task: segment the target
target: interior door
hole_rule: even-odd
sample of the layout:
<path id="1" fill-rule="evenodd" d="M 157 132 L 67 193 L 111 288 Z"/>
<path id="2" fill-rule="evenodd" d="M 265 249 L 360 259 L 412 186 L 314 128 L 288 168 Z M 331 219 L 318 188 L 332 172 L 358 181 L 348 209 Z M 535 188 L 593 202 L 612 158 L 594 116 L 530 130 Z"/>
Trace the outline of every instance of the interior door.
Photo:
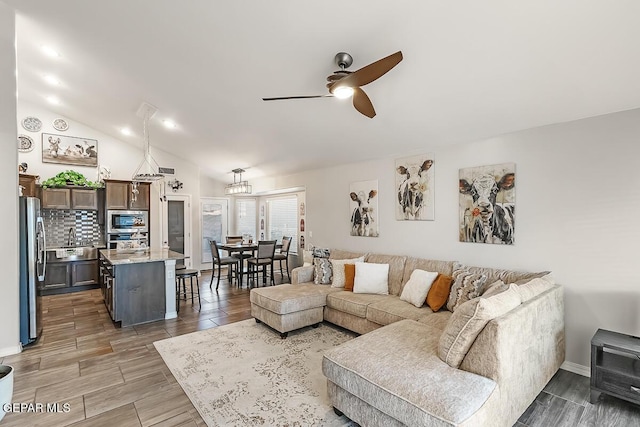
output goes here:
<path id="1" fill-rule="evenodd" d="M 191 255 L 191 229 L 190 220 L 191 216 L 190 209 L 190 196 L 186 195 L 166 195 L 166 202 L 163 203 L 164 215 L 164 240 L 171 250 L 185 255 L 184 264 L 187 268 L 191 268 L 192 264 Z"/>
<path id="2" fill-rule="evenodd" d="M 224 241 L 225 236 L 228 234 L 228 199 L 218 198 L 201 198 L 201 225 L 202 235 L 201 237 L 202 263 L 212 263 L 212 255 L 210 249 L 209 241 L 214 240 L 219 243 Z"/>

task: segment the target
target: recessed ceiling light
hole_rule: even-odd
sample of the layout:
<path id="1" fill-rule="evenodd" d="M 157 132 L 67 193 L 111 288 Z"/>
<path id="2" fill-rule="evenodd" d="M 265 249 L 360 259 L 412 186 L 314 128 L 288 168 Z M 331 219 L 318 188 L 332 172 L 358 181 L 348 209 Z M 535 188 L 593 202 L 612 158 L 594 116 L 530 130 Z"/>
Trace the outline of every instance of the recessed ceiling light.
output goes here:
<path id="1" fill-rule="evenodd" d="M 52 57 L 60 57 L 60 53 L 56 51 L 56 50 L 49 46 L 44 45 L 43 47 L 42 45 L 42 50 L 47 56 Z"/>
<path id="2" fill-rule="evenodd" d="M 128 128 L 122 128 L 121 131 L 121 133 L 127 136 L 133 135 L 132 134 L 132 133 L 130 129 Z"/>
<path id="3" fill-rule="evenodd" d="M 171 129 L 175 129 L 177 126 L 173 121 L 169 120 L 163 120 L 163 122 L 164 126 Z"/>
<path id="4" fill-rule="evenodd" d="M 48 83 L 52 85 L 60 85 L 60 80 L 58 80 L 55 76 L 51 75 L 45 75 L 44 78 L 44 80 Z"/>
<path id="5" fill-rule="evenodd" d="M 57 97 L 53 96 L 49 96 L 48 98 L 47 96 L 47 101 L 52 104 L 57 105 L 61 104 L 60 103 L 60 101 Z"/>

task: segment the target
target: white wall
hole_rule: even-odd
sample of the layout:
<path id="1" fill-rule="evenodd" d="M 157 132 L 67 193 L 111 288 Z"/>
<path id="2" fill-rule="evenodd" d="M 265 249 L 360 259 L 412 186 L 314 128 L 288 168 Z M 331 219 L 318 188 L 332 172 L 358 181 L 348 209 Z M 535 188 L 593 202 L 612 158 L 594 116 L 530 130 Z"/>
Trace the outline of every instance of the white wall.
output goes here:
<path id="1" fill-rule="evenodd" d="M 439 259 L 458 260 L 469 264 L 536 271 L 551 270 L 559 283 L 565 286 L 567 361 L 588 367 L 590 358 L 590 339 L 599 327 L 640 336 L 640 290 L 636 267 L 640 229 L 636 223 L 640 215 L 640 174 L 637 169 L 640 156 L 640 109 L 566 123 L 537 128 L 440 150 L 432 150 L 426 141 L 424 152 L 435 152 L 435 221 L 423 222 L 395 221 L 394 158 L 358 163 L 254 182 L 254 190 L 259 191 L 282 187 L 306 186 L 308 243 L 357 251 L 397 254 Z M 462 243 L 458 241 L 458 169 L 504 162 L 516 162 L 516 242 L 514 246 Z M 379 239 L 349 236 L 349 182 L 379 179 Z M 398 157 L 421 153 L 398 153 Z M 421 135 L 402 135 L 419 139 Z"/>
<path id="2" fill-rule="evenodd" d="M 4 224 L 8 225 L 2 233 L 2 245 L 0 245 L 0 269 L 2 276 L 0 283 L 0 342 L 0 356 L 16 353 L 20 351 L 19 336 L 19 259 L 18 255 L 19 241 L 17 226 L 11 226 L 18 223 L 18 197 L 16 123 L 16 89 L 15 15 L 13 10 L 0 1 L 0 71 L 0 140 L 3 141 L 2 155 L 0 155 L 0 178 L 3 190 L 0 199 L 0 207 Z"/>

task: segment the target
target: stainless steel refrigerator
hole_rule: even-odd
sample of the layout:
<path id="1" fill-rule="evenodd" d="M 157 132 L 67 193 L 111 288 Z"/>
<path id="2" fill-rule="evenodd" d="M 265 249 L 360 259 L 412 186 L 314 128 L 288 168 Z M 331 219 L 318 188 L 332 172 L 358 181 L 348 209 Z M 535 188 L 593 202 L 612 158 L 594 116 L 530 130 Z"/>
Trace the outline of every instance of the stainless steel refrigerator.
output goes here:
<path id="1" fill-rule="evenodd" d="M 39 286 L 44 280 L 46 265 L 46 244 L 44 226 L 40 209 L 40 200 L 33 197 L 20 197 L 19 203 L 20 217 L 20 224 L 19 228 L 20 238 L 20 339 L 22 346 L 34 343 L 40 335 L 42 330 L 41 321 L 41 298 L 39 294 Z"/>

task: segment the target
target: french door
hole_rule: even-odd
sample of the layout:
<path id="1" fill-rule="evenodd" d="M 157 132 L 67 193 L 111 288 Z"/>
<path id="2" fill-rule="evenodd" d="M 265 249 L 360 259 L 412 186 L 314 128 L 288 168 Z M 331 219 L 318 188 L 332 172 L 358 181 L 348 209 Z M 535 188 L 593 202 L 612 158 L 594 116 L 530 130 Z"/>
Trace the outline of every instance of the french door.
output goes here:
<path id="1" fill-rule="evenodd" d="M 229 200 L 222 198 L 201 198 L 201 207 L 200 211 L 201 223 L 201 260 L 202 264 L 208 263 L 212 263 L 212 256 L 209 241 L 214 240 L 219 244 L 224 242 L 228 233 L 228 216 Z"/>

